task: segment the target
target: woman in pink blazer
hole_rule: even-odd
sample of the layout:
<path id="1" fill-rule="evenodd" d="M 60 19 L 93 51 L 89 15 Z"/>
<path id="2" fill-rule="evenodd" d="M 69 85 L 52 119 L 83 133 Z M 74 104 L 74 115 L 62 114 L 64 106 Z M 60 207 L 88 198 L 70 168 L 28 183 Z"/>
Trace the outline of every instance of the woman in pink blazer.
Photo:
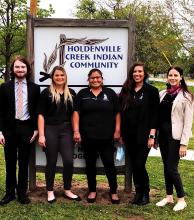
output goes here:
<path id="1" fill-rule="evenodd" d="M 173 209 L 175 211 L 179 211 L 184 209 L 187 205 L 184 198 L 185 195 L 182 183 L 181 178 L 178 171 L 178 166 L 180 158 L 186 156 L 188 141 L 189 143 L 189 139 L 192 135 L 191 131 L 192 127 L 193 115 L 193 95 L 188 89 L 183 76 L 183 70 L 179 67 L 175 66 L 169 68 L 167 74 L 167 89 L 160 92 L 159 124 L 159 135 L 158 139 L 163 162 L 164 164 L 164 172 L 166 191 L 167 196 L 156 204 L 158 207 L 162 207 L 170 203 L 174 203 L 173 198 L 173 188 L 174 186 L 176 191 L 177 197 L 177 202 Z"/>

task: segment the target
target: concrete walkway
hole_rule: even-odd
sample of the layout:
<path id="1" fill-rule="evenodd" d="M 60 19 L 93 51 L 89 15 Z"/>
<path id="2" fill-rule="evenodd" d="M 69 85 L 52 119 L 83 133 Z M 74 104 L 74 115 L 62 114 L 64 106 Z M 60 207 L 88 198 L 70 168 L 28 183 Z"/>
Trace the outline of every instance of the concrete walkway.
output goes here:
<path id="1" fill-rule="evenodd" d="M 187 155 L 181 159 L 188 160 L 194 161 L 194 150 L 187 150 Z M 149 155 L 150 156 L 161 156 L 159 147 L 157 150 L 153 148 L 151 148 Z"/>

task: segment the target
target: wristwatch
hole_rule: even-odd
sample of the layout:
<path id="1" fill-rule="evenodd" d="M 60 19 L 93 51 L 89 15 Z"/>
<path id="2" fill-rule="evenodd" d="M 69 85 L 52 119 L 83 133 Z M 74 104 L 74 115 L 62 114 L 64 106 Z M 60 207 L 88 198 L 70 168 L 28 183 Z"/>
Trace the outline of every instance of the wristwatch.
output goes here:
<path id="1" fill-rule="evenodd" d="M 149 134 L 149 138 L 154 139 L 155 139 L 155 135 L 153 134 Z"/>

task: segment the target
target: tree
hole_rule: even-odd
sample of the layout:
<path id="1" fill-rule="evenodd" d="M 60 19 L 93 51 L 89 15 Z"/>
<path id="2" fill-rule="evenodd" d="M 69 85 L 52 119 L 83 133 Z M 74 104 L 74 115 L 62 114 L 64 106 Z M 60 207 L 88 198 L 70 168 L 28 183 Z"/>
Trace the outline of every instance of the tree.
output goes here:
<path id="1" fill-rule="evenodd" d="M 182 49 L 183 38 L 182 37 L 182 31 L 177 24 L 173 24 L 175 28 L 172 29 L 172 21 L 170 16 L 166 12 L 163 8 L 165 8 L 160 3 L 156 4 L 151 4 L 151 2 L 145 3 L 145 1 L 137 0 L 128 1 L 120 0 L 103 0 L 99 1 L 89 0 L 80 0 L 77 7 L 77 11 L 76 16 L 80 18 L 90 18 L 90 12 L 84 14 L 84 8 L 87 8 L 87 4 L 92 4 L 95 10 L 91 18 L 98 19 L 98 18 L 105 19 L 128 19 L 129 14 L 135 15 L 136 21 L 136 60 L 140 60 L 147 64 L 149 71 L 154 74 L 163 73 L 165 68 L 166 69 L 170 66 L 169 61 L 171 64 L 178 63 L 185 55 Z M 79 6 L 83 6 L 81 11 Z"/>
<path id="2" fill-rule="evenodd" d="M 194 1 L 192 0 L 165 0 L 166 10 L 171 17 L 172 21 L 172 28 L 174 28 L 173 24 L 174 25 L 178 25 L 178 26 L 183 29 L 184 39 L 183 45 L 185 50 L 186 50 L 190 53 L 194 44 Z"/>
<path id="3" fill-rule="evenodd" d="M 0 64 L 4 64 L 5 68 L 4 77 L 5 81 L 9 80 L 10 76 L 9 75 L 9 71 L 10 61 L 13 55 L 16 54 L 25 54 L 26 36 L 26 15 L 28 10 L 27 7 L 27 0 L 0 0 L 0 58 L 1 62 Z M 41 17 L 46 17 L 50 15 L 54 12 L 51 5 L 50 4 L 49 10 L 41 9 L 39 9 L 37 15 Z"/>

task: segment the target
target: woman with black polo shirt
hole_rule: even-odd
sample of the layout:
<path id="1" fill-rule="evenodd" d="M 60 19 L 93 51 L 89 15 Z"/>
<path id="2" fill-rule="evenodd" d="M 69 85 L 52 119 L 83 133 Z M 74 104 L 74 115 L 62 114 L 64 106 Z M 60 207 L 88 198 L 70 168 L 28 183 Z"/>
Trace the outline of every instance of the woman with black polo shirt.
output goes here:
<path id="1" fill-rule="evenodd" d="M 102 72 L 98 69 L 92 69 L 88 75 L 89 87 L 81 90 L 77 95 L 75 104 L 74 109 L 73 118 L 74 140 L 77 142 L 81 141 L 83 146 L 84 154 L 86 162 L 86 171 L 89 191 L 87 199 L 88 202 L 91 203 L 95 202 L 97 193 L 96 192 L 96 165 L 97 153 L 99 153 L 105 169 L 106 176 L 107 176 L 110 188 L 110 199 L 113 204 L 119 204 L 119 199 L 117 193 L 117 186 L 116 171 L 114 163 L 114 138 L 119 140 L 120 136 L 120 117 L 118 103 L 118 98 L 116 94 L 112 89 L 103 87 L 103 81 Z"/>
<path id="2" fill-rule="evenodd" d="M 63 170 L 64 192 L 64 197 L 68 199 L 73 200 L 79 201 L 82 199 L 80 197 L 72 193 L 70 189 L 71 185 L 73 170 L 73 137 L 71 120 L 73 111 L 73 100 L 75 96 L 75 92 L 67 87 L 67 76 L 65 70 L 60 66 L 55 66 L 51 74 L 51 83 L 50 87 L 42 91 L 39 102 L 38 111 L 38 120 L 39 140 L 39 144 L 43 149 L 45 151 L 47 164 L 45 173 L 48 202 L 52 203 L 56 201 L 53 189 L 55 173 L 58 154 L 60 152 L 63 162 Z"/>
<path id="3" fill-rule="evenodd" d="M 149 184 L 149 178 L 148 174 L 146 170 L 146 161 L 151 147 L 154 147 L 154 140 L 156 132 L 157 124 L 157 117 L 159 102 L 159 93 L 157 89 L 146 82 L 148 75 L 146 71 L 143 63 L 139 62 L 133 65 L 130 70 L 127 78 L 124 84 L 120 94 L 121 112 L 121 135 L 125 144 L 129 157 L 131 163 L 133 179 L 134 184 L 136 193 L 134 199 L 132 200 L 132 204 L 141 205 L 146 205 L 149 201 L 149 193 L 150 189 Z"/>

